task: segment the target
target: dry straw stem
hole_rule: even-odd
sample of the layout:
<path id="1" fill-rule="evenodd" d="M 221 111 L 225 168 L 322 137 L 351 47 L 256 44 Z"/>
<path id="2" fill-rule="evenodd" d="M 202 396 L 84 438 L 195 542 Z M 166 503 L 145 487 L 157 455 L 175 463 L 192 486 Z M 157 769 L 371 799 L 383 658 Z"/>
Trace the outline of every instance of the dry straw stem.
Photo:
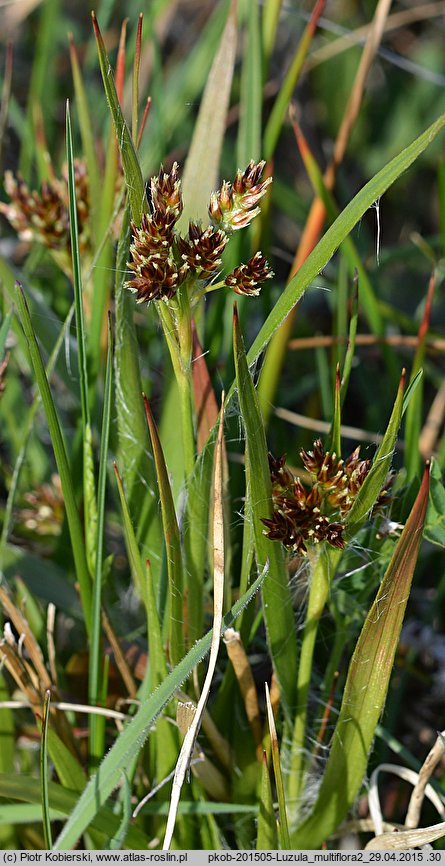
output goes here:
<path id="1" fill-rule="evenodd" d="M 387 832 L 373 839 L 365 846 L 365 850 L 405 850 L 425 845 L 443 837 L 445 834 L 445 821 L 424 829 L 408 830 L 395 832 Z"/>
<path id="2" fill-rule="evenodd" d="M 416 349 L 418 345 L 419 339 L 417 335 L 391 335 L 381 336 L 373 334 L 357 334 L 355 338 L 356 346 L 371 347 L 377 345 L 386 345 L 398 348 Z M 297 351 L 307 349 L 312 349 L 322 347 L 330 347 L 341 344 L 348 345 L 348 337 L 341 337 L 325 335 L 318 336 L 303 338 L 296 338 L 289 341 L 288 345 L 288 349 Z M 426 347 L 432 351 L 445 352 L 445 339 L 437 338 L 426 338 Z"/>
<path id="3" fill-rule="evenodd" d="M 397 833 L 391 832 L 383 833 L 384 826 L 378 790 L 378 777 L 381 772 L 391 773 L 408 782 L 416 788 L 418 784 L 420 774 L 408 768 L 391 764 L 381 764 L 371 775 L 368 798 L 370 814 L 374 824 L 375 838 L 366 845 L 366 849 L 381 849 L 385 848 L 401 850 L 427 843 L 439 838 L 445 834 L 445 822 L 422 829 L 401 830 Z M 422 784 L 425 780 L 424 794 L 432 803 L 442 818 L 445 814 L 445 809 L 440 797 L 423 776 Z"/>
<path id="4" fill-rule="evenodd" d="M 40 685 L 42 692 L 51 688 L 52 684 L 46 668 L 41 650 L 37 642 L 34 637 L 27 621 L 15 605 L 4 587 L 0 587 L 0 601 L 7 619 L 10 619 L 16 631 L 20 637 L 21 643 L 26 645 L 26 651 L 32 664 L 34 670 L 37 675 L 36 688 Z M 23 662 L 30 673 L 32 681 L 35 675 L 31 673 L 31 667 L 22 659 Z"/>
<path id="5" fill-rule="evenodd" d="M 318 420 L 308 416 L 303 415 L 281 407 L 278 407 L 273 411 L 276 416 L 298 427 L 321 433 L 329 433 L 331 429 L 331 423 Z M 356 442 L 358 441 L 371 442 L 379 445 L 383 439 L 383 435 L 347 425 L 341 425 L 340 430 L 342 437 Z M 403 449 L 403 442 L 398 442 L 398 447 Z M 299 471 L 300 476 L 302 471 Z"/>
<path id="6" fill-rule="evenodd" d="M 412 793 L 404 826 L 408 829 L 417 828 L 419 821 L 421 808 L 423 802 L 428 781 L 432 775 L 436 767 L 443 757 L 445 753 L 445 747 L 443 741 L 445 735 L 445 731 L 438 735 L 435 742 L 418 774 L 418 778 Z"/>
<path id="7" fill-rule="evenodd" d="M 47 609 L 47 619 L 46 630 L 48 654 L 48 661 L 51 677 L 54 685 L 58 686 L 57 657 L 54 639 L 54 630 L 55 624 L 56 608 L 54 604 L 50 602 Z"/>
<path id="8" fill-rule="evenodd" d="M 103 629 L 112 649 L 116 665 L 127 690 L 129 697 L 135 699 L 137 696 L 137 686 L 132 674 L 130 667 L 121 648 L 119 640 L 115 632 L 111 622 L 105 610 L 102 608 L 101 616 Z"/>
<path id="9" fill-rule="evenodd" d="M 226 645 L 228 655 L 233 667 L 240 689 L 243 698 L 246 714 L 252 733 L 257 753 L 258 760 L 262 759 L 263 750 L 262 745 L 262 726 L 256 688 L 250 664 L 243 644 L 239 632 L 233 629 L 228 629 L 224 634 L 224 641 Z"/>
<path id="10" fill-rule="evenodd" d="M 213 592 L 214 600 L 213 629 L 208 668 L 200 698 L 191 724 L 184 739 L 176 767 L 173 782 L 169 811 L 162 849 L 169 850 L 175 825 L 181 791 L 190 762 L 200 727 L 215 670 L 219 650 L 223 613 L 224 585 L 224 530 L 223 507 L 223 453 L 224 395 L 222 395 L 220 419 L 215 454 L 214 481 L 213 528 L 213 567 L 214 573 Z"/>
<path id="11" fill-rule="evenodd" d="M 125 722 L 129 719 L 128 715 L 114 709 L 75 703 L 58 701 L 51 701 L 51 708 L 58 709 L 67 712 L 74 712 L 87 715 L 96 715 L 111 719 L 117 722 Z M 5 709 L 34 709 L 34 704 L 28 701 L 12 700 L 0 701 L 0 710 Z"/>
<path id="12" fill-rule="evenodd" d="M 445 380 L 440 387 L 433 401 L 421 432 L 419 440 L 419 452 L 424 459 L 428 458 L 432 453 L 437 444 L 438 437 L 444 421 L 445 413 Z"/>
<path id="13" fill-rule="evenodd" d="M 230 772 L 233 765 L 233 758 L 230 745 L 226 739 L 221 733 L 215 724 L 209 712 L 205 709 L 202 719 L 202 728 L 211 747 L 213 753 L 217 758 L 222 767 Z M 179 689 L 176 693 L 177 699 L 184 703 L 193 703 L 196 707 L 196 702 L 191 700 L 186 693 Z"/>
<path id="14" fill-rule="evenodd" d="M 315 50 L 308 59 L 304 68 L 306 72 L 351 48 L 366 41 L 373 23 L 355 29 L 347 33 Z M 417 22 L 441 16 L 445 13 L 445 2 L 432 2 L 394 13 L 386 19 L 383 29 L 383 36 Z"/>
<path id="15" fill-rule="evenodd" d="M 272 706 L 268 684 L 265 683 L 266 704 L 271 746 L 272 760 L 273 764 L 278 803 L 279 817 L 279 835 L 282 849 L 287 850 L 291 849 L 287 816 L 286 805 L 280 759 L 278 739 L 276 730 L 274 714 Z"/>

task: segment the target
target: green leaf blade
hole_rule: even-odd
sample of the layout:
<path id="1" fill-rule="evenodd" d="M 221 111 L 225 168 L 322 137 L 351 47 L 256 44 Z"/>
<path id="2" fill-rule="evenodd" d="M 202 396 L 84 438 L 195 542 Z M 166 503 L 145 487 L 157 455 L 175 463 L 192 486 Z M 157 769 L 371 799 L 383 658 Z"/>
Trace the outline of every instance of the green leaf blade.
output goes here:
<path id="1" fill-rule="evenodd" d="M 268 464 L 266 439 L 258 399 L 248 367 L 241 333 L 235 307 L 234 324 L 234 352 L 240 408 L 245 430 L 246 448 L 246 473 L 248 480 L 246 487 L 251 493 L 250 508 L 253 520 L 257 563 L 259 570 L 269 563 L 270 577 L 263 590 L 264 613 L 270 649 L 286 713 L 290 713 L 294 704 L 297 678 L 297 655 L 292 604 L 285 559 L 281 545 L 267 538 L 263 531 L 261 518 L 270 516 L 272 507 L 270 474 Z"/>
<path id="2" fill-rule="evenodd" d="M 332 746 L 316 804 L 311 815 L 292 835 L 292 846 L 297 849 L 316 848 L 331 834 L 344 818 L 359 792 L 366 770 L 368 757 L 387 692 L 404 615 L 420 546 L 428 501 L 429 483 L 429 468 L 427 465 L 418 495 L 373 604 L 370 609 L 352 657 Z"/>
<path id="3" fill-rule="evenodd" d="M 106 95 L 113 121 L 117 140 L 121 155 L 132 215 L 133 220 L 138 226 L 141 221 L 142 214 L 146 208 L 146 198 L 142 173 L 132 138 L 120 106 L 112 70 L 97 20 L 94 12 L 92 12 L 92 21 L 95 34 L 101 71 Z"/>
<path id="4" fill-rule="evenodd" d="M 69 850 L 95 817 L 99 809 L 106 801 L 118 783 L 124 770 L 141 749 L 152 727 L 154 721 L 182 683 L 186 680 L 192 671 L 210 649 L 212 634 L 211 630 L 191 649 L 177 667 L 173 669 L 159 687 L 141 706 L 137 714 L 122 732 L 103 761 L 98 771 L 88 784 L 54 846 L 54 850 Z M 260 588 L 265 578 L 264 572 L 257 579 L 246 594 L 238 601 L 224 618 L 221 633 L 231 626 L 241 611 L 249 602 Z"/>

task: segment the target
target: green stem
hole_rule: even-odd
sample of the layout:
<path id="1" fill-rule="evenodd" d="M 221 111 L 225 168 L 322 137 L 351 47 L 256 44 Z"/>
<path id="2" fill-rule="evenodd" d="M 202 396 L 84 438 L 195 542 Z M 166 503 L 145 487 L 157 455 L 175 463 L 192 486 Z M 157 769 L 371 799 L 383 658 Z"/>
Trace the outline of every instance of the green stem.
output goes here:
<path id="1" fill-rule="evenodd" d="M 185 291 L 182 296 L 182 301 L 179 305 L 177 311 L 178 322 L 176 327 L 171 312 L 165 303 L 159 302 L 158 307 L 177 383 L 179 394 L 184 455 L 185 478 L 191 477 L 195 464 L 195 438 L 193 412 L 192 385 L 192 376 L 191 372 L 192 354 L 191 314 Z"/>
<path id="2" fill-rule="evenodd" d="M 328 597 L 329 587 L 329 560 L 324 551 L 321 550 L 311 557 L 311 578 L 308 605 L 302 641 L 297 681 L 297 709 L 294 726 L 292 747 L 291 768 L 289 779 L 288 801 L 297 802 L 302 790 L 305 758 L 304 749 L 307 718 L 307 707 L 313 661 L 314 648 L 320 619 Z"/>
<path id="3" fill-rule="evenodd" d="M 186 479 L 190 478 L 193 472 L 195 464 L 195 436 L 193 418 L 193 410 L 191 380 L 190 375 L 181 370 L 181 375 L 177 381 L 179 390 L 182 426 L 182 432 L 184 455 L 184 464 Z"/>

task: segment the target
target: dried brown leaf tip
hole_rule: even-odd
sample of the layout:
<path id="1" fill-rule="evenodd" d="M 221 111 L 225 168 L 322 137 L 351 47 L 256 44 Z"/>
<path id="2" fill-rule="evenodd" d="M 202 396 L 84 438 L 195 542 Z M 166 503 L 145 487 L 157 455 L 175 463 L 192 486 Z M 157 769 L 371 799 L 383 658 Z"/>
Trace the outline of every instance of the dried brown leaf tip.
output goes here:
<path id="1" fill-rule="evenodd" d="M 59 263 L 67 273 L 71 274 L 71 251 L 67 176 L 65 167 L 61 179 L 55 178 L 42 183 L 40 191 L 32 191 L 20 176 L 15 177 L 10 171 L 5 172 L 4 183 L 6 192 L 11 200 L 9 204 L 0 202 L 0 210 L 11 224 L 21 240 L 28 242 L 36 241 L 45 245 L 59 258 Z M 85 162 L 76 159 L 74 165 L 80 250 L 82 254 L 89 248 L 89 237 L 88 222 L 90 210 L 88 177 Z"/>
<path id="2" fill-rule="evenodd" d="M 225 181 L 217 192 L 212 194 L 209 209 L 209 215 L 214 224 L 225 231 L 230 232 L 246 227 L 259 214 L 260 210 L 258 203 L 265 194 L 272 181 L 271 176 L 260 182 L 265 164 L 264 160 L 256 164 L 252 159 L 244 172 L 239 169 L 232 184 Z"/>
<path id="3" fill-rule="evenodd" d="M 301 451 L 300 455 L 305 468 L 311 476 L 310 486 L 306 487 L 285 466 L 285 455 L 278 460 L 269 455 L 269 464 L 272 486 L 273 516 L 261 520 L 267 528 L 267 536 L 272 539 L 279 540 L 286 546 L 301 554 L 306 554 L 308 544 L 315 545 L 323 541 L 338 549 L 346 546 L 343 536 L 344 528 L 343 519 L 351 507 L 370 469 L 370 460 L 360 460 L 358 447 L 345 462 L 334 453 L 325 450 L 319 438 L 311 451 Z M 376 504 L 383 505 L 388 499 L 388 490 L 392 480 L 389 476 Z"/>

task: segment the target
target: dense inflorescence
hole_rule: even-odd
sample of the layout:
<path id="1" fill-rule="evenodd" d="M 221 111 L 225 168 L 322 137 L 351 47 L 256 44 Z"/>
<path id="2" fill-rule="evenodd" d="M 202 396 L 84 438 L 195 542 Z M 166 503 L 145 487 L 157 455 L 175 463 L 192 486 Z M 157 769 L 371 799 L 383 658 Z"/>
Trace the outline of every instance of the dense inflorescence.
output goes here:
<path id="1" fill-rule="evenodd" d="M 371 461 L 360 459 L 358 446 L 345 461 L 333 452 L 325 451 L 319 438 L 314 444 L 312 451 L 300 451 L 301 460 L 310 477 L 310 484 L 308 488 L 285 467 L 286 455 L 277 460 L 269 453 L 269 464 L 272 486 L 273 516 L 261 520 L 267 528 L 267 537 L 281 541 L 285 546 L 301 554 L 307 554 L 307 544 L 316 545 L 324 541 L 336 548 L 344 548 L 344 518 L 351 508 L 370 470 Z M 392 476 L 388 477 L 376 503 L 376 507 L 386 504 Z"/>

